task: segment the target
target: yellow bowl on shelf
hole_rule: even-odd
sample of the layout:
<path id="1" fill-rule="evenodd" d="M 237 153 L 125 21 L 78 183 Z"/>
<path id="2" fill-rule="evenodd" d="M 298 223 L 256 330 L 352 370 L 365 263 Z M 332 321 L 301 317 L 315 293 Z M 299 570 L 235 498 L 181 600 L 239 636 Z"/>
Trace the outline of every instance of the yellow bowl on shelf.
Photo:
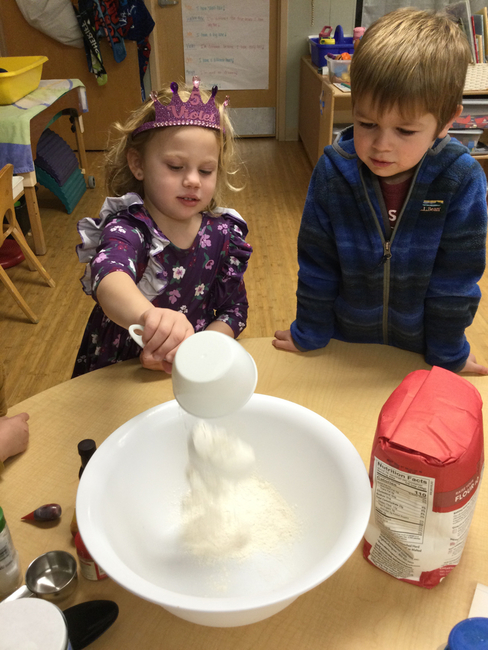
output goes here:
<path id="1" fill-rule="evenodd" d="M 0 105 L 7 105 L 12 104 L 33 91 L 38 87 L 42 73 L 42 66 L 49 59 L 45 56 L 26 56 L 22 57 L 0 57 L 0 68 L 6 71 L 0 73 Z"/>

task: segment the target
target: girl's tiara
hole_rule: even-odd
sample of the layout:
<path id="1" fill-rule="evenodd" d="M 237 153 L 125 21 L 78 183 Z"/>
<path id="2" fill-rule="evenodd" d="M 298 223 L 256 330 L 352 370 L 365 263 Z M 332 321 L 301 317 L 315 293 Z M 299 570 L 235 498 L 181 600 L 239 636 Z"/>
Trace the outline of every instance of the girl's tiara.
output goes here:
<path id="1" fill-rule="evenodd" d="M 193 76 L 193 89 L 187 102 L 183 102 L 178 93 L 178 83 L 172 82 L 170 87 L 173 93 L 170 103 L 162 106 L 157 97 L 157 93 L 153 91 L 150 95 L 154 103 L 155 115 L 154 121 L 144 123 L 133 131 L 132 136 L 147 130 L 170 126 L 198 126 L 220 130 L 220 115 L 214 99 L 218 90 L 218 86 L 213 86 L 211 96 L 208 102 L 203 104 L 199 89 L 200 81 L 199 77 Z M 228 106 L 228 98 L 225 99 L 224 106 Z"/>

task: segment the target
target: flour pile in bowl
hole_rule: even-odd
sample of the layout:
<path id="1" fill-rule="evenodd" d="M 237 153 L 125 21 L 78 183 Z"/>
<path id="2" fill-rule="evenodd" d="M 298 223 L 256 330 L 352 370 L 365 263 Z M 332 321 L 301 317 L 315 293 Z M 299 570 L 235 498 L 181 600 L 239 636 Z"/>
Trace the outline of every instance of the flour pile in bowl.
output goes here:
<path id="1" fill-rule="evenodd" d="M 270 483 L 259 478 L 255 473 L 255 456 L 252 447 L 235 435 L 204 421 L 199 421 L 193 428 L 188 438 L 189 461 L 187 472 L 190 489 L 182 503 L 183 537 L 186 546 L 190 552 L 205 559 L 244 558 L 256 551 L 273 552 L 281 545 L 292 542 L 299 533 L 299 524 L 296 514 L 279 493 Z"/>

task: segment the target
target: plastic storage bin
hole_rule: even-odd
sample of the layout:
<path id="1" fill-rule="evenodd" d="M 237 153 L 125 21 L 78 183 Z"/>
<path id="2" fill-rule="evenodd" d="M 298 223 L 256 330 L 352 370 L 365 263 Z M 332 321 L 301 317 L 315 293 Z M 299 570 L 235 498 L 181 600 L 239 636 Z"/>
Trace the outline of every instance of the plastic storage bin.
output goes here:
<path id="1" fill-rule="evenodd" d="M 338 82 L 343 82 L 349 84 L 350 80 L 349 70 L 352 59 L 346 60 L 342 60 L 327 58 L 327 67 L 331 83 Z"/>
<path id="2" fill-rule="evenodd" d="M 310 35 L 308 38 L 308 45 L 309 53 L 311 56 L 312 44 L 312 39 L 319 39 L 319 35 L 317 34 L 313 35 Z"/>
<path id="3" fill-rule="evenodd" d="M 449 130 L 449 135 L 450 135 L 466 146 L 471 153 L 475 149 L 482 134 L 484 130 L 480 129 L 453 129 Z"/>
<path id="4" fill-rule="evenodd" d="M 41 79 L 43 64 L 49 59 L 45 56 L 29 56 L 25 57 L 0 57 L 0 69 L 6 70 L 0 73 L 0 105 L 6 105 L 14 103 L 37 88 Z"/>
<path id="5" fill-rule="evenodd" d="M 453 127 L 457 129 L 484 129 L 488 128 L 488 99 L 482 98 L 462 98 L 463 110 L 461 114 L 453 124 Z"/>
<path id="6" fill-rule="evenodd" d="M 326 59 L 327 54 L 337 55 L 347 51 L 351 56 L 354 52 L 353 37 L 344 37 L 342 27 L 338 24 L 334 33 L 335 45 L 320 45 L 319 38 L 310 38 L 311 53 L 312 63 L 319 68 L 326 66 L 328 62 Z"/>

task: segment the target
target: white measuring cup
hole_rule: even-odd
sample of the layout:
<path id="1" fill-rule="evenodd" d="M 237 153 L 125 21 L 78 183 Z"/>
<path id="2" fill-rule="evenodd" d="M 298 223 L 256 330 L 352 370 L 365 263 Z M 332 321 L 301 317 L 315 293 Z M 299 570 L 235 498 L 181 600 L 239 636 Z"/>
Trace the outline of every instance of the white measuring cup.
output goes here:
<path id="1" fill-rule="evenodd" d="M 257 382 L 257 369 L 253 358 L 236 340 L 222 333 L 208 330 L 194 334 L 181 343 L 174 358 L 172 374 L 174 396 L 183 409 L 194 416 L 202 418 L 219 418 L 234 412 L 246 404 L 254 392 Z M 129 333 L 136 342 L 143 347 L 142 338 L 135 330 L 143 331 L 143 326 L 137 324 L 129 326 Z"/>
<path id="2" fill-rule="evenodd" d="M 179 347 L 175 356 L 172 375 L 173 381 L 173 391 L 176 399 L 182 408 L 189 413 L 200 418 L 217 418 L 230 414 L 244 406 L 252 396 L 257 383 L 257 369 L 253 358 L 236 340 L 222 333 L 208 330 L 191 335 Z"/>
<path id="3" fill-rule="evenodd" d="M 128 330 L 131 337 L 140 347 L 144 348 L 144 344 L 142 339 L 142 335 L 137 333 L 138 329 L 142 334 L 143 329 L 144 331 L 144 326 L 137 324 L 133 324 L 129 326 Z"/>

